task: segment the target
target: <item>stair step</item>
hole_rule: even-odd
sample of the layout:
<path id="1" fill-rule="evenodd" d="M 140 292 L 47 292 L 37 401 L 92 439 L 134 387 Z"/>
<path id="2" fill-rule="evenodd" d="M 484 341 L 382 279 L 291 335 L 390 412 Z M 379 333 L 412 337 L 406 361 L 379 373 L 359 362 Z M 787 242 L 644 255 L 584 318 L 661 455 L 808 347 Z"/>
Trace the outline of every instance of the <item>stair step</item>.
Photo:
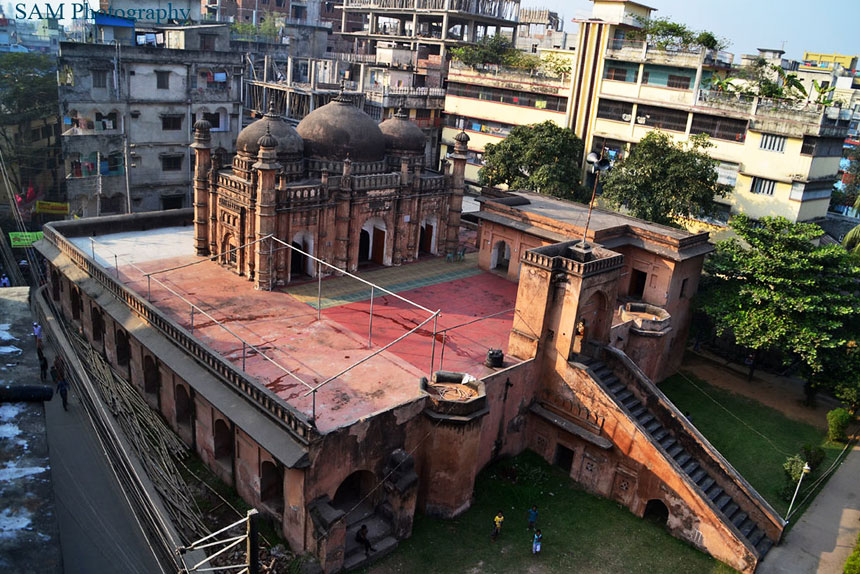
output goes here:
<path id="1" fill-rule="evenodd" d="M 654 431 L 652 435 L 657 442 L 661 442 L 665 437 L 669 435 L 669 431 L 664 428 L 660 428 L 659 430 Z"/>
<path id="2" fill-rule="evenodd" d="M 648 412 L 646 407 L 645 406 L 640 404 L 640 405 L 635 408 L 636 409 L 631 409 L 631 414 L 633 417 L 638 419 L 639 417 L 644 415 Z"/>
<path id="3" fill-rule="evenodd" d="M 702 480 L 708 476 L 705 470 L 701 468 L 698 468 L 690 475 L 691 479 L 694 483 L 698 484 L 700 480 Z"/>
<path id="4" fill-rule="evenodd" d="M 665 438 L 660 441 L 661 446 L 663 446 L 663 448 L 668 450 L 670 448 L 675 444 L 677 443 L 676 439 L 670 435 L 667 435 Z"/>
<path id="5" fill-rule="evenodd" d="M 357 524 L 357 523 L 366 521 L 374 516 L 375 508 L 369 501 L 366 500 L 359 504 L 355 505 L 351 503 L 345 506 L 350 509 L 345 518 L 346 519 L 347 529 Z M 370 523 L 367 527 L 370 528 Z"/>
<path id="6" fill-rule="evenodd" d="M 612 394 L 617 396 L 620 391 L 624 390 L 626 387 L 625 383 L 618 382 L 617 383 L 609 385 L 609 389 Z"/>
<path id="7" fill-rule="evenodd" d="M 614 375 L 615 374 L 605 377 L 604 382 L 607 386 L 613 386 L 617 384 L 624 384 L 618 378 L 618 377 Z"/>
<path id="8" fill-rule="evenodd" d="M 621 402 L 626 407 L 631 410 L 642 404 L 640 402 L 637 397 L 631 396 Z"/>
<path id="9" fill-rule="evenodd" d="M 732 517 L 731 521 L 736 527 L 740 527 L 741 524 L 746 520 L 748 516 L 745 512 L 742 511 L 737 513 Z"/>
<path id="10" fill-rule="evenodd" d="M 756 549 L 759 551 L 760 555 L 759 561 L 763 558 L 773 546 L 773 541 L 765 537 L 756 545 Z"/>
<path id="11" fill-rule="evenodd" d="M 387 537 L 391 534 L 392 528 L 388 521 L 378 515 L 373 515 L 351 525 L 347 527 L 346 534 L 346 546 L 345 553 L 348 554 L 355 550 L 363 550 L 360 545 L 355 539 L 356 534 L 362 525 L 366 524 L 368 528 L 368 538 L 373 546 L 378 541 Z"/>
<path id="12" fill-rule="evenodd" d="M 713 484 L 706 492 L 707 497 L 712 501 L 714 501 L 724 492 L 722 488 L 717 484 Z"/>
<path id="13" fill-rule="evenodd" d="M 345 557 L 343 564 L 343 571 L 353 570 L 376 561 L 390 553 L 397 547 L 398 541 L 393 537 L 389 536 L 373 544 L 375 551 L 366 556 L 362 548 L 357 552 Z"/>
<path id="14" fill-rule="evenodd" d="M 761 541 L 764 536 L 764 531 L 756 526 L 753 530 L 748 536 L 748 539 L 753 546 L 755 546 Z"/>
<path id="15" fill-rule="evenodd" d="M 604 365 L 598 368 L 592 365 L 591 367 L 592 371 L 596 376 L 602 380 L 612 375 L 612 371 Z"/>
<path id="16" fill-rule="evenodd" d="M 690 461 L 692 457 L 688 454 L 690 453 L 683 452 L 677 457 L 676 458 L 677 463 L 682 467 L 688 462 Z"/>
<path id="17" fill-rule="evenodd" d="M 714 479 L 709 476 L 704 477 L 706 478 L 700 479 L 702 480 L 701 485 L 697 482 L 702 490 L 706 492 L 712 487 L 715 482 Z"/>
<path id="18" fill-rule="evenodd" d="M 653 415 L 649 413 L 645 413 L 645 414 L 639 416 L 639 421 L 641 425 L 646 426 L 654 421 L 654 417 Z"/>
<path id="19" fill-rule="evenodd" d="M 756 526 L 754 522 L 750 518 L 746 518 L 744 522 L 739 525 L 738 527 L 741 533 L 747 538 L 750 533 Z"/>
<path id="20" fill-rule="evenodd" d="M 731 497 L 727 494 L 724 493 L 716 499 L 715 504 L 721 511 L 731 502 Z"/>
<path id="21" fill-rule="evenodd" d="M 655 420 L 654 420 L 650 422 L 645 426 L 647 432 L 648 432 L 653 435 L 654 432 L 661 427 L 659 422 Z"/>
<path id="22" fill-rule="evenodd" d="M 724 515 L 731 521 L 733 516 L 740 510 L 737 504 L 732 501 L 723 511 Z"/>
<path id="23" fill-rule="evenodd" d="M 689 462 L 683 467 L 684 472 L 690 475 L 694 472 L 699 468 L 699 465 L 697 461 L 693 460 Z"/>
<path id="24" fill-rule="evenodd" d="M 627 400 L 631 397 L 633 396 L 633 395 L 632 391 L 628 390 L 624 390 L 617 394 L 616 395 L 616 399 L 623 404 L 623 402 Z"/>
<path id="25" fill-rule="evenodd" d="M 672 458 L 674 458 L 683 451 L 683 447 L 677 444 L 674 444 L 674 445 L 667 449 L 667 451 L 668 455 Z"/>

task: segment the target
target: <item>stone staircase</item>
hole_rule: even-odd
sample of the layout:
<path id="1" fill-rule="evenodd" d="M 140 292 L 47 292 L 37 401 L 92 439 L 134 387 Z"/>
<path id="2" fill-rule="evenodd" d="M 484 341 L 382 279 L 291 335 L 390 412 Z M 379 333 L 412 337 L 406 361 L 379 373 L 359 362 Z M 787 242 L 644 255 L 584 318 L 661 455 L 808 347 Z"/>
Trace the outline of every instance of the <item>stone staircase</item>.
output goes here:
<path id="1" fill-rule="evenodd" d="M 659 445 L 668 458 L 672 458 L 697 487 L 701 496 L 709 500 L 724 518 L 727 523 L 731 523 L 740 533 L 758 551 L 760 561 L 775 543 L 765 535 L 765 531 L 742 510 L 741 505 L 721 488 L 715 479 L 703 466 L 702 462 L 681 447 L 679 433 L 686 432 L 683 428 L 670 431 L 660 423 L 655 415 L 635 394 L 628 386 L 616 376 L 608 366 L 601 361 L 580 355 L 575 358 L 576 362 L 587 366 L 592 376 L 614 399 L 630 417 L 638 421 L 655 443 Z"/>
<path id="2" fill-rule="evenodd" d="M 393 551 L 397 545 L 397 541 L 392 534 L 392 528 L 388 520 L 374 512 L 374 508 L 370 504 L 365 503 L 352 510 L 347 517 L 343 571 L 350 571 L 368 565 Z M 368 537 L 375 551 L 366 556 L 364 546 L 355 540 L 356 535 L 362 524 L 366 524 L 368 528 Z"/>

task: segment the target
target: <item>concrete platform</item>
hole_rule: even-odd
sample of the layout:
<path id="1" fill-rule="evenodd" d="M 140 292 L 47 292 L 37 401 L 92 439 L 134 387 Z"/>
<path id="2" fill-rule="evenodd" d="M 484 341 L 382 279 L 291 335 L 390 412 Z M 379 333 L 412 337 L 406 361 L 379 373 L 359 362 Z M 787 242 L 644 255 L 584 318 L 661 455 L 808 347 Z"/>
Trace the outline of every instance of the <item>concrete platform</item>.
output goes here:
<path id="1" fill-rule="evenodd" d="M 346 276 L 323 279 L 322 319 L 318 319 L 315 281 L 279 292 L 255 291 L 251 282 L 210 261 L 164 247 L 164 233 L 156 234 L 156 247 L 148 246 L 150 231 L 100 236 L 94 247 L 98 258 L 111 269 L 114 248 L 118 254 L 119 276 L 125 284 L 150 300 L 185 328 L 193 331 L 195 336 L 258 379 L 295 407 L 310 416 L 314 410 L 311 396 L 304 396 L 308 389 L 339 373 L 421 323 L 430 314 L 391 296 L 374 297 L 372 338 L 369 345 L 370 288 Z M 492 370 L 482 365 L 489 347 L 506 349 L 517 285 L 503 278 L 478 269 L 473 255 L 466 262 L 446 263 L 444 258 L 432 258 L 395 268 L 382 268 L 359 274 L 363 279 L 381 285 L 427 308 L 442 311 L 437 330 L 456 327 L 480 317 L 511 309 L 500 316 L 463 326 L 436 337 L 434 367 L 467 372 L 479 378 Z M 429 375 L 434 354 L 432 322 L 403 341 L 340 376 L 317 392 L 316 400 L 317 429 L 324 432 L 350 424 L 370 414 L 413 401 L 421 396 L 419 378 Z M 190 228 L 171 228 L 172 241 L 190 246 L 193 240 Z M 148 286 L 144 273 L 188 264 L 199 263 L 157 275 L 164 287 L 153 281 Z M 263 351 L 275 364 L 244 345 L 241 340 Z M 192 319 L 191 303 L 209 315 L 196 311 Z"/>

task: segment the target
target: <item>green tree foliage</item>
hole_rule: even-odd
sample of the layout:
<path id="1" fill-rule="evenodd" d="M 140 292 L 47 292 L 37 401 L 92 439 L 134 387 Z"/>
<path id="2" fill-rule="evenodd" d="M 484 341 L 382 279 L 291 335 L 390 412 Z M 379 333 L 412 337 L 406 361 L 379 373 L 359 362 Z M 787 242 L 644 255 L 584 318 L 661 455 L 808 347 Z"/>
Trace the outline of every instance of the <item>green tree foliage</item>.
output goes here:
<path id="1" fill-rule="evenodd" d="M 485 36 L 478 43 L 452 48 L 450 52 L 452 57 L 466 65 L 474 68 L 483 65 L 495 65 L 532 71 L 536 70 L 541 64 L 540 58 L 534 55 L 525 53 L 516 49 L 506 37 L 499 35 L 489 37 Z"/>
<path id="2" fill-rule="evenodd" d="M 718 37 L 711 32 L 707 31 L 697 32 L 680 23 L 674 22 L 666 18 L 637 18 L 640 28 L 628 32 L 628 38 L 635 40 L 645 40 L 650 44 L 660 49 L 671 49 L 701 47 L 712 50 L 723 50 L 727 45 L 726 40 Z"/>
<path id="3" fill-rule="evenodd" d="M 629 156 L 618 162 L 606 177 L 603 187 L 603 198 L 614 208 L 624 207 L 634 216 L 661 224 L 674 225 L 677 217 L 698 216 L 711 214 L 716 206 L 713 198 L 728 195 L 730 187 L 718 183 L 714 160 L 709 157 L 705 150 L 712 146 L 705 135 L 692 136 L 686 144 L 676 143 L 665 133 L 654 131 L 645 136 L 633 149 Z"/>
<path id="4" fill-rule="evenodd" d="M 851 416 L 847 410 L 843 408 L 837 408 L 828 412 L 826 416 L 828 423 L 828 438 L 832 441 L 843 441 L 846 437 L 846 430 L 851 420 Z"/>
<path id="5" fill-rule="evenodd" d="M 805 99 L 808 94 L 796 73 L 787 73 L 781 66 L 770 64 L 766 59 L 759 57 L 751 65 L 740 68 L 736 71 L 738 79 L 745 80 L 745 84 L 737 85 L 728 83 L 727 87 L 731 91 L 736 91 L 747 95 L 778 99 L 799 100 Z"/>
<path id="6" fill-rule="evenodd" d="M 504 184 L 513 189 L 525 189 L 567 199 L 582 200 L 586 199 L 581 183 L 580 163 L 582 159 L 583 143 L 571 130 L 547 121 L 539 124 L 516 126 L 502 142 L 485 146 L 484 166 L 479 173 L 479 182 L 483 185 L 495 185 Z"/>
<path id="7" fill-rule="evenodd" d="M 40 172 L 53 153 L 40 144 L 31 144 L 29 136 L 31 121 L 58 116 L 59 112 L 56 66 L 55 60 L 47 55 L 32 53 L 0 53 L 0 141 L 6 160 L 13 168 L 9 172 L 13 188 L 20 190 Z"/>
<path id="8" fill-rule="evenodd" d="M 739 238 L 719 242 L 715 252 L 706 262 L 700 301 L 700 308 L 709 315 L 719 334 L 732 333 L 738 343 L 754 351 L 753 369 L 757 351 L 781 351 L 788 361 L 799 361 L 811 383 L 821 385 L 824 374 L 831 376 L 833 367 L 855 337 L 860 308 L 856 304 L 855 290 L 860 271 L 848 253 L 839 245 L 816 246 L 813 241 L 823 233 L 817 225 L 804 223 L 795 224 L 783 218 L 766 217 L 757 222 L 743 215 L 736 215 L 729 224 Z"/>

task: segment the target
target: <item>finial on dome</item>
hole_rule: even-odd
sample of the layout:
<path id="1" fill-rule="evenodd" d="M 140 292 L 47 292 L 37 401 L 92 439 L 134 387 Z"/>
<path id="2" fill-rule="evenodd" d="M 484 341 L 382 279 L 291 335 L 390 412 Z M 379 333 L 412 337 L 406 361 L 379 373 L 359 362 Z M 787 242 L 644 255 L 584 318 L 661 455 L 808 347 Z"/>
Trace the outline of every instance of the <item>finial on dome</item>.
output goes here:
<path id="1" fill-rule="evenodd" d="M 270 100 L 269 102 L 267 114 L 264 114 L 268 117 L 271 117 L 276 118 L 280 116 L 276 113 L 276 108 L 275 104 L 273 100 Z"/>
<path id="2" fill-rule="evenodd" d="M 277 148 L 278 144 L 278 140 L 273 136 L 271 134 L 270 129 L 268 124 L 266 127 L 266 132 L 258 141 L 260 148 L 273 149 Z"/>
<path id="3" fill-rule="evenodd" d="M 345 91 L 346 87 L 346 79 L 342 78 L 340 82 L 340 86 L 338 95 L 332 101 L 343 103 L 347 103 L 352 104 L 352 98 L 346 95 Z"/>
<path id="4" fill-rule="evenodd" d="M 469 136 L 466 134 L 464 128 L 460 130 L 462 131 L 455 135 L 454 140 L 461 143 L 465 144 L 469 142 L 470 140 Z"/>

